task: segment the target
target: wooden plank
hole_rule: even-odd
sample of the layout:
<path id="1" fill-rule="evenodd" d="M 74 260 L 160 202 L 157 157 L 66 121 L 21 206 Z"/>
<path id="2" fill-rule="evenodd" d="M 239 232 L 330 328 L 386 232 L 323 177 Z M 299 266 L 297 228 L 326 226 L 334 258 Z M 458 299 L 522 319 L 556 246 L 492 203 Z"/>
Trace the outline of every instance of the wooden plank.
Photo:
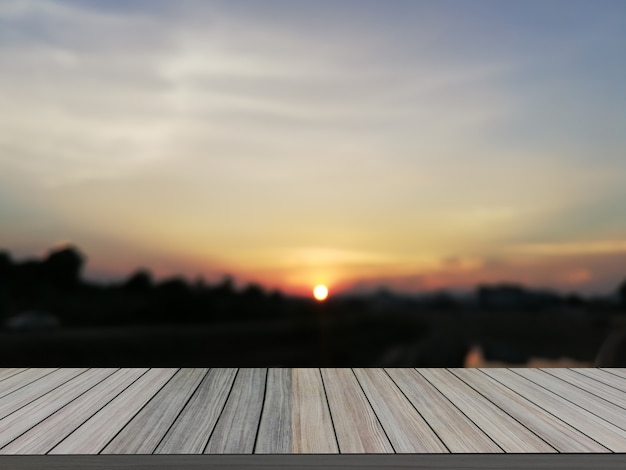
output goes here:
<path id="1" fill-rule="evenodd" d="M 8 378 L 24 371 L 29 370 L 26 368 L 2 368 L 4 369 L 0 369 L 0 381 L 3 381 Z"/>
<path id="2" fill-rule="evenodd" d="M 622 413 L 626 413 L 626 394 L 622 391 L 601 383 L 593 379 L 582 375 L 568 369 L 540 369 L 549 374 L 587 391 L 599 397 L 625 409 Z"/>
<path id="3" fill-rule="evenodd" d="M 331 414 L 339 446 L 340 453 L 393 453 L 394 450 L 369 402 L 351 369 L 341 368 L 323 368 L 321 371 Z"/>
<path id="4" fill-rule="evenodd" d="M 557 452 L 554 448 L 491 402 L 448 371 L 441 369 L 417 369 L 419 373 L 430 382 L 456 406 L 507 452 Z"/>
<path id="5" fill-rule="evenodd" d="M 41 369 L 29 369 L 27 370 L 7 378 L 0 383 L 0 399 L 12 393 L 17 390 L 26 386 L 33 382 L 34 382 L 59 369 L 55 368 L 45 368 Z"/>
<path id="6" fill-rule="evenodd" d="M 354 372 L 396 453 L 449 453 L 448 449 L 389 376 L 383 369 L 372 369 L 356 368 Z"/>
<path id="7" fill-rule="evenodd" d="M 231 368 L 211 369 L 202 381 L 181 413 L 155 450 L 154 453 L 197 454 L 202 453 L 221 413 L 233 384 L 234 379 L 237 373 L 237 369 Z"/>
<path id="8" fill-rule="evenodd" d="M 574 368 L 569 370 L 571 370 L 580 374 L 596 380 L 606 385 L 608 385 L 621 391 L 622 392 L 626 392 L 626 378 L 622 378 L 601 370 L 600 369 L 586 368 Z"/>
<path id="9" fill-rule="evenodd" d="M 507 369 L 480 369 L 480 371 L 513 390 L 557 417 L 588 435 L 614 452 L 626 452 L 626 431 L 623 430 L 579 406 L 562 398 L 551 390 L 540 386 L 522 377 Z"/>
<path id="10" fill-rule="evenodd" d="M 479 452 L 502 453 L 503 451 L 491 438 L 453 404 L 435 387 L 414 369 L 386 369 L 386 372 L 446 446 L 452 453 L 463 452 Z"/>
<path id="11" fill-rule="evenodd" d="M 598 369 L 601 370 L 610 374 L 625 378 L 626 378 L 626 368 L 602 368 Z"/>
<path id="12" fill-rule="evenodd" d="M 166 383 L 158 392 L 109 443 L 100 453 L 104 454 L 149 454 L 153 452 L 206 374 L 208 369 L 194 369 L 186 368 L 178 371 L 171 380 Z"/>
<path id="13" fill-rule="evenodd" d="M 204 451 L 205 454 L 213 454 L 230 453 L 245 454 L 253 452 L 263 406 L 267 368 L 241 368 L 238 373 L 222 413 L 217 422 L 214 430 Z"/>
<path id="14" fill-rule="evenodd" d="M 567 382 L 560 379 L 545 372 L 540 369 L 512 369 L 513 372 L 532 381 L 537 384 L 549 389 L 563 398 L 593 413 L 620 428 L 626 431 L 626 417 L 623 409 L 586 391 L 576 387 Z"/>
<path id="15" fill-rule="evenodd" d="M 3 397 L 0 403 L 0 419 L 5 417 L 31 402 L 46 394 L 75 377 L 87 371 L 86 367 L 79 369 L 59 369 L 27 385 L 16 390 L 10 394 Z M 0 423 L 0 434 L 4 431 Z"/>
<path id="16" fill-rule="evenodd" d="M 482 374 L 476 369 L 456 369 L 447 369 L 454 374 L 479 393 L 487 397 L 493 403 L 543 439 L 560 452 L 610 452 L 610 450 L 589 437 L 570 425 L 554 416 L 532 402 L 486 375 Z"/>
<path id="17" fill-rule="evenodd" d="M 298 368 L 292 370 L 293 401 L 292 416 L 293 435 L 292 440 L 294 453 L 338 453 L 339 451 L 321 376 L 319 369 Z"/>
<path id="18" fill-rule="evenodd" d="M 0 420 L 0 447 L 4 446 L 64 406 L 68 403 L 112 374 L 117 369 L 92 369 L 75 377 L 48 393 Z"/>
<path id="19" fill-rule="evenodd" d="M 132 384 L 51 450 L 49 454 L 62 454 L 79 453 L 84 454 L 99 453 L 119 431 L 158 391 L 175 373 L 177 369 L 151 369 Z"/>
<path id="20" fill-rule="evenodd" d="M 1 454 L 44 454 L 48 452 L 62 440 L 91 417 L 99 410 L 141 376 L 149 369 L 123 369 L 116 372 L 76 399 L 65 406 L 0 450 Z"/>
<path id="21" fill-rule="evenodd" d="M 265 400 L 261 417 L 256 445 L 254 452 L 264 454 L 279 454 L 292 453 L 292 442 L 291 437 L 292 431 L 291 420 L 292 392 L 291 369 L 283 368 L 273 368 L 268 370 Z"/>

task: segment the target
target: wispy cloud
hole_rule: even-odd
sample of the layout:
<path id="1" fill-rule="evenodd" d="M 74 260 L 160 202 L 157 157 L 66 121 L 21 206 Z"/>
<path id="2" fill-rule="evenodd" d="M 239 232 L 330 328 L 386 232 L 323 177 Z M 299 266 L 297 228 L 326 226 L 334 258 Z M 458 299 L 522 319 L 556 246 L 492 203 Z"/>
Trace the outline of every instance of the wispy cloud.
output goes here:
<path id="1" fill-rule="evenodd" d="M 620 43 L 619 21 L 576 5 L 569 12 L 581 21 L 583 10 L 591 16 L 577 27 L 550 28 L 543 21 L 556 21 L 556 10 L 540 21 L 535 14 L 540 4 L 483 10 L 486 4 L 470 7 L 460 2 L 456 13 L 434 3 L 309 3 L 296 7 L 284 1 L 240 7 L 229 2 L 136 2 L 132 4 L 43 0 L 7 1 L 0 3 L 0 88 L 10 92 L 0 94 L 0 191 L 17 209 L 0 214 L 46 214 L 50 221 L 40 240 L 49 232 L 58 238 L 106 236 L 135 246 L 143 241 L 155 252 L 177 245 L 180 256 L 228 259 L 244 270 L 246 252 L 251 269 L 271 269 L 272 255 L 306 265 L 312 258 L 320 269 L 387 274 L 440 269 L 444 258 L 481 260 L 493 255 L 576 253 L 571 237 L 558 231 L 559 224 L 572 232 L 593 218 L 598 239 L 619 239 L 623 226 L 596 215 L 603 210 L 616 214 L 625 206 L 617 200 L 626 179 L 623 133 L 616 132 L 625 117 L 616 90 L 622 90 L 625 67 L 610 64 L 620 54 L 609 44 Z M 469 273 L 481 263 L 466 261 L 455 269 Z M 575 248 L 600 254 L 604 248 L 586 246 Z M 592 208 L 589 194 L 604 194 Z"/>

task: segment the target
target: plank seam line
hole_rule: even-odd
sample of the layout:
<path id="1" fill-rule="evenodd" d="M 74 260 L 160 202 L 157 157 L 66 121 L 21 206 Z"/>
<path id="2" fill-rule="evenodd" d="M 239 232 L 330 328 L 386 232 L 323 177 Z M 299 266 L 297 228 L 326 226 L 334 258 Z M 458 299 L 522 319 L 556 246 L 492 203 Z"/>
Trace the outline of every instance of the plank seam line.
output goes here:
<path id="1" fill-rule="evenodd" d="M 336 429 L 334 423 L 332 412 L 330 407 L 330 403 L 325 385 L 323 375 L 320 367 L 317 370 L 321 381 L 324 393 L 326 400 L 326 406 L 328 410 L 335 439 L 337 447 L 338 454 L 341 454 L 341 448 L 340 448 Z"/>
<path id="2" fill-rule="evenodd" d="M 73 434 L 88 421 L 114 400 L 126 390 L 136 382 L 146 375 L 150 369 L 148 369 L 142 374 L 125 387 L 113 397 L 99 408 L 74 429 L 63 438 L 51 447 L 45 454 L 47 455 Z"/>
<path id="3" fill-rule="evenodd" d="M 581 408 L 603 420 L 610 424 L 611 424 L 625 431 L 625 429 L 618 425 L 614 423 L 586 408 L 580 404 L 568 398 L 558 394 L 557 392 L 550 390 L 553 393 L 559 397 Z M 511 369 L 511 371 L 524 379 L 529 381 L 541 387 L 543 387 L 542 385 L 527 377 L 516 372 L 515 370 Z M 568 385 L 572 385 L 567 382 L 564 382 Z M 549 376 L 556 379 L 558 377 Z"/>
<path id="4" fill-rule="evenodd" d="M 420 412 L 412 401 L 408 397 L 404 392 L 400 386 L 395 382 L 388 372 L 386 368 L 383 368 L 383 372 L 387 375 L 394 385 L 400 392 L 405 398 L 408 402 L 415 410 L 422 419 L 432 431 L 437 438 L 450 454 L 452 453 L 446 444 L 429 422 Z"/>
<path id="5" fill-rule="evenodd" d="M 595 393 L 583 387 L 570 382 L 562 378 L 548 372 L 543 369 L 538 369 L 541 371 L 566 383 L 572 386 L 576 387 L 601 399 L 612 404 L 613 405 L 618 407 L 621 408 L 626 411 L 626 405 L 624 406 L 618 404 L 611 401 L 606 398 Z"/>
<path id="6" fill-rule="evenodd" d="M 613 375 L 611 376 L 617 377 L 621 379 L 625 379 L 626 377 L 615 373 L 612 369 L 613 368 L 601 368 L 597 369 L 607 373 Z"/>
<path id="7" fill-rule="evenodd" d="M 28 368 L 24 368 L 23 370 L 19 370 L 15 372 L 14 372 L 10 375 L 1 379 L 0 378 L 0 382 L 16 376 L 30 369 Z"/>
<path id="8" fill-rule="evenodd" d="M 475 422 L 466 414 L 445 394 L 434 384 L 415 367 L 416 372 L 427 382 L 446 400 L 450 402 L 451 406 L 464 416 L 481 432 L 488 438 L 499 448 L 502 450 L 503 454 L 507 453 L 504 448 L 499 445 L 496 441 Z"/>
<path id="9" fill-rule="evenodd" d="M 204 454 L 207 448 L 211 438 L 220 421 L 220 420 L 227 405 L 230 397 L 232 393 L 234 386 L 240 370 L 238 367 L 230 385 L 230 388 L 225 400 L 224 401 L 218 417 L 217 417 L 205 444 L 203 447 L 201 454 Z"/>
<path id="10" fill-rule="evenodd" d="M 177 371 L 160 387 L 156 390 L 153 394 L 125 423 L 100 449 L 96 454 L 101 454 L 104 449 L 113 442 L 113 441 L 133 420 L 142 410 L 148 406 L 148 405 L 155 397 L 174 377 L 180 373 L 181 368 L 177 368 Z"/>
<path id="11" fill-rule="evenodd" d="M 13 442 L 18 439 L 23 435 L 30 431 L 34 428 L 39 425 L 53 415 L 59 412 L 76 400 L 94 388 L 117 372 L 119 368 L 118 369 L 105 376 L 96 383 L 75 397 L 47 416 L 31 426 L 10 441 L 0 447 L 2 449 L 9 445 Z M 83 374 L 79 374 L 79 375 L 70 380 L 73 380 Z M 87 372 L 93 369 L 88 369 L 85 373 Z M 35 400 L 29 404 L 33 404 Z"/>
<path id="12" fill-rule="evenodd" d="M 200 386 L 202 382 L 208 374 L 210 370 L 208 367 L 203 376 L 199 380 L 197 385 L 187 399 L 181 408 L 176 416 L 172 421 L 165 432 L 160 439 L 150 454 L 153 454 L 165 438 L 180 416 Z"/>
<path id="13" fill-rule="evenodd" d="M 503 411 L 507 415 L 511 418 L 519 423 L 523 427 L 543 441 L 549 446 L 553 448 L 557 453 L 563 453 L 555 447 L 540 435 L 535 432 L 527 426 L 510 414 L 504 409 L 492 401 L 478 390 L 448 369 L 446 367 L 446 370 L 459 380 L 464 383 L 486 399 L 490 403 L 497 408 Z"/>
<path id="14" fill-rule="evenodd" d="M 28 382 L 21 386 L 16 389 L 15 389 L 10 392 L 3 394 L 5 395 L 0 395 L 0 398 L 3 398 L 12 394 L 23 388 L 36 382 L 43 379 L 44 378 L 60 369 L 61 368 L 54 368 L 54 369 L 47 373 Z"/>
<path id="15" fill-rule="evenodd" d="M 523 395 L 512 388 L 501 382 L 497 379 L 486 374 L 482 369 L 477 369 L 482 373 L 490 379 L 500 384 L 504 387 L 510 390 L 517 395 L 541 409 L 545 412 L 553 416 L 558 420 L 575 430 L 577 432 L 587 437 L 606 449 L 610 452 L 614 452 L 613 451 L 600 442 L 588 435 L 583 431 L 579 429 L 572 425 L 553 413 L 544 408 L 539 404 L 535 402 L 529 398 Z M 546 389 L 541 388 L 541 392 Z"/>
<path id="16" fill-rule="evenodd" d="M 575 369 L 571 368 L 567 370 L 570 370 L 588 379 L 591 379 L 595 381 L 600 385 L 607 386 L 612 388 L 619 392 L 624 393 L 626 393 L 626 390 L 622 389 L 619 388 L 614 385 L 604 382 L 598 378 L 593 376 L 588 375 L 578 370 L 573 370 Z"/>
<path id="17" fill-rule="evenodd" d="M 90 370 L 88 367 L 87 369 L 72 376 L 68 379 L 56 386 L 46 391 L 40 395 L 32 399 L 32 400 L 16 409 L 6 415 L 0 417 L 0 421 L 5 418 L 10 416 L 23 408 L 28 406 L 35 401 L 44 396 L 49 394 L 58 388 L 70 382 L 76 378 L 84 374 Z M 61 369 L 56 369 L 59 370 Z"/>
<path id="18" fill-rule="evenodd" d="M 260 410 L 259 417 L 257 424 L 257 427 L 254 441 L 252 449 L 252 454 L 255 454 L 256 452 L 257 445 L 260 428 L 260 425 L 263 414 L 265 408 L 267 392 L 268 385 L 268 381 L 269 369 L 265 367 L 265 380 L 261 411 Z"/>
<path id="19" fill-rule="evenodd" d="M 372 404 L 357 376 L 353 368 L 349 368 L 354 376 L 357 383 L 362 391 L 363 394 L 368 403 L 370 408 L 374 414 L 374 415 L 390 445 L 394 453 L 397 454 L 397 452 L 383 425 Z"/>

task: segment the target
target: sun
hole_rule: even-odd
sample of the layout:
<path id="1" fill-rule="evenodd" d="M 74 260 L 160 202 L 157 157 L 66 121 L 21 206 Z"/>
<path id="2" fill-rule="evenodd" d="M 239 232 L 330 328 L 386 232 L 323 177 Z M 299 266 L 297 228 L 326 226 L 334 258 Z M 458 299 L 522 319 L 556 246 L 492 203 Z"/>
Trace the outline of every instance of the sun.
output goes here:
<path id="1" fill-rule="evenodd" d="M 318 285 L 314 288 L 313 292 L 315 299 L 319 301 L 323 301 L 327 298 L 328 294 L 328 288 L 324 285 Z"/>

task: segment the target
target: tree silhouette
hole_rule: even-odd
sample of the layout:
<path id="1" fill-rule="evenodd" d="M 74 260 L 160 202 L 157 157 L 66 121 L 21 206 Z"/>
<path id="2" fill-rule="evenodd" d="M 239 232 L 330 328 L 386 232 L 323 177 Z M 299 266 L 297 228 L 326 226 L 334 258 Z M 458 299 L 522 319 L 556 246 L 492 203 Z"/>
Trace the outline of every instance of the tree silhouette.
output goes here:
<path id="1" fill-rule="evenodd" d="M 75 287 L 79 284 L 81 270 L 86 258 L 74 247 L 68 247 L 63 249 L 51 252 L 46 260 L 42 264 L 42 273 L 47 284 L 62 288 L 70 288 Z"/>
<path id="2" fill-rule="evenodd" d="M 10 276 L 13 265 L 10 255 L 4 251 L 0 251 L 0 287 L 7 285 L 10 279 Z"/>
<path id="3" fill-rule="evenodd" d="M 153 286 L 153 281 L 152 276 L 150 272 L 144 269 L 140 269 L 133 274 L 121 287 L 124 292 L 131 294 L 145 294 L 149 292 Z"/>
<path id="4" fill-rule="evenodd" d="M 626 307 L 626 278 L 619 287 L 618 290 L 618 294 L 620 297 L 623 306 Z"/>

